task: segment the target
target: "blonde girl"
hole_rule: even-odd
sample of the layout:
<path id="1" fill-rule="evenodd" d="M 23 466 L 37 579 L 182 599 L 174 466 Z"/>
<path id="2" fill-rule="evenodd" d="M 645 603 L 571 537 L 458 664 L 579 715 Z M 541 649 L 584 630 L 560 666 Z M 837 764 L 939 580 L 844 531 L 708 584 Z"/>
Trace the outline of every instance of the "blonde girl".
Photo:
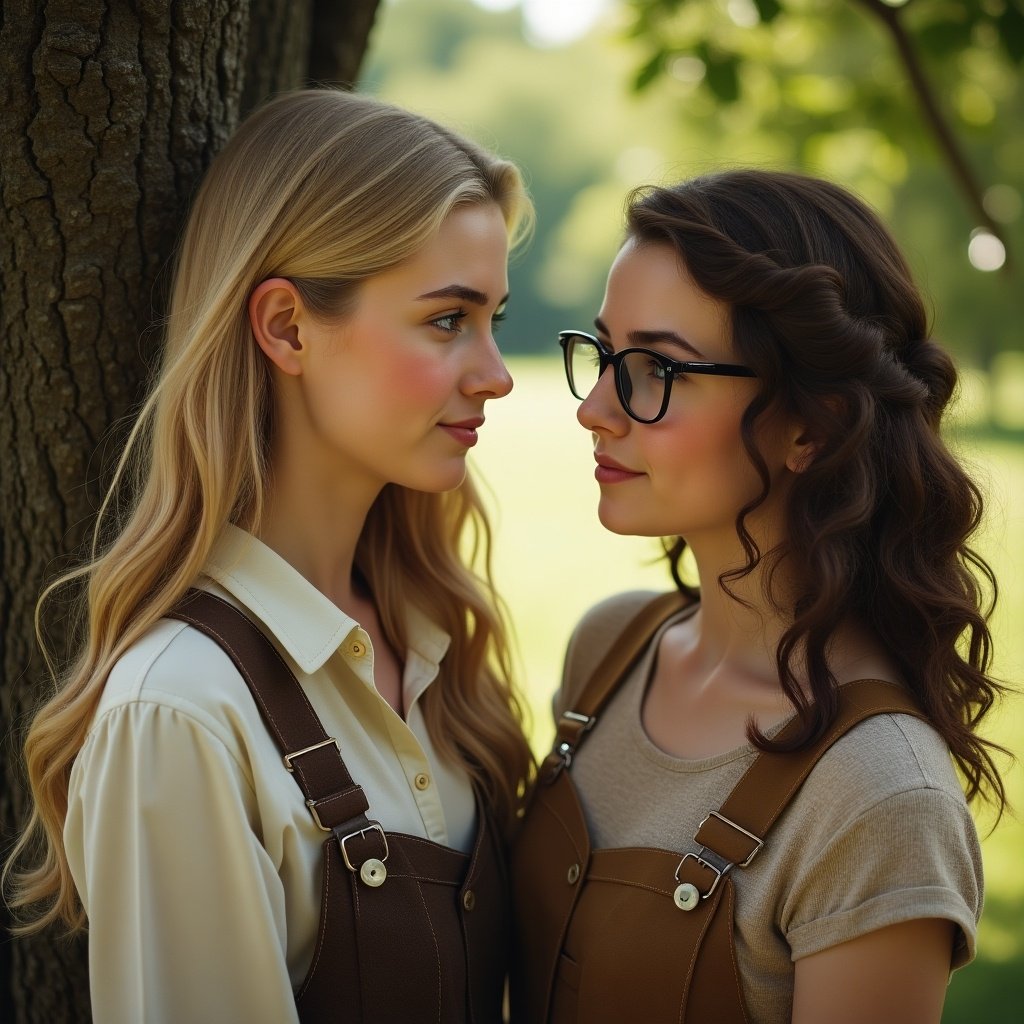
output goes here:
<path id="1" fill-rule="evenodd" d="M 7 879 L 28 931 L 52 924 L 89 929 L 93 1012 L 101 1021 L 497 1020 L 504 967 L 503 842 L 530 759 L 509 681 L 507 640 L 489 587 L 459 555 L 465 530 L 472 527 L 485 557 L 489 526 L 465 468 L 488 402 L 513 386 L 492 336 L 507 299 L 506 255 L 531 215 L 517 168 L 424 118 L 365 97 L 319 89 L 283 95 L 249 116 L 211 166 L 195 201 L 178 257 L 162 365 L 123 457 L 90 560 L 57 584 L 80 583 L 86 637 L 75 661 L 59 670 L 59 689 L 32 722 L 25 749 L 35 808 L 14 856 L 23 862 L 39 840 L 43 856 Z"/>

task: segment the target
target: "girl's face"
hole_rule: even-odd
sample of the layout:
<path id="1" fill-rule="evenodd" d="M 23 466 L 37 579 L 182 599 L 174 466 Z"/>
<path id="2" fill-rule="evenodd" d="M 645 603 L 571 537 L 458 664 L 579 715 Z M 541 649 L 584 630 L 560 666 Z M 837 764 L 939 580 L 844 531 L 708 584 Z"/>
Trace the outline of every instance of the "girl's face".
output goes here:
<path id="1" fill-rule="evenodd" d="M 734 542 L 737 511 L 761 491 L 761 482 L 741 441 L 740 419 L 758 389 L 755 379 L 694 374 L 675 378 L 665 417 L 652 424 L 637 423 L 626 414 L 617 398 L 612 370 L 607 369 L 578 409 L 578 421 L 593 434 L 600 492 L 599 517 L 604 526 L 615 533 L 654 536 L 684 536 L 692 546 L 703 537 L 716 537 L 731 546 Z M 740 363 L 732 345 L 728 305 L 700 291 L 671 247 L 629 240 L 613 262 L 597 327 L 599 338 L 610 351 L 643 346 L 675 359 Z M 786 470 L 787 432 L 777 421 L 761 430 L 757 441 L 774 480 Z"/>
<path id="2" fill-rule="evenodd" d="M 403 264 L 367 279 L 361 286 L 354 306 L 338 324 L 308 324 L 303 341 L 309 342 L 309 364 L 302 374 L 302 402 L 312 444 L 319 450 L 326 463 L 353 483 L 362 478 L 374 487 L 393 482 L 416 490 L 441 491 L 455 488 L 464 478 L 466 453 L 476 443 L 487 400 L 509 394 L 513 384 L 495 344 L 493 331 L 507 297 L 507 230 L 500 210 L 495 203 L 458 207 L 425 246 Z"/>

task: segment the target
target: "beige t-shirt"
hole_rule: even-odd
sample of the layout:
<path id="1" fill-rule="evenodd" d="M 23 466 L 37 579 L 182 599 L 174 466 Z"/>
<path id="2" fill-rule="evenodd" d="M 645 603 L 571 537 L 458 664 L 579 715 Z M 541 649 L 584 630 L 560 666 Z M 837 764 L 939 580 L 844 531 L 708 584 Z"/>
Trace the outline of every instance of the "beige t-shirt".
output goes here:
<path id="1" fill-rule="evenodd" d="M 890 924 L 927 917 L 951 919 L 959 929 L 951 967 L 960 967 L 974 957 L 976 925 L 982 904 L 982 863 L 976 832 L 945 743 L 934 729 L 910 715 L 879 715 L 860 723 L 826 752 L 768 836 L 763 849 L 747 869 L 734 869 L 736 949 L 747 1009 L 753 1024 L 788 1024 L 792 1013 L 793 961 Z M 575 757 L 571 769 L 595 848 L 638 846 L 698 853 L 693 837 L 706 813 L 718 809 L 757 753 L 749 744 L 713 757 L 689 760 L 666 755 L 649 740 L 641 724 L 641 704 L 662 631 L 689 613 L 685 610 L 666 624 L 610 702 Z M 568 708 L 615 636 L 652 593 L 630 593 L 611 598 L 589 611 L 570 641 L 562 687 L 555 699 L 556 716 Z"/>

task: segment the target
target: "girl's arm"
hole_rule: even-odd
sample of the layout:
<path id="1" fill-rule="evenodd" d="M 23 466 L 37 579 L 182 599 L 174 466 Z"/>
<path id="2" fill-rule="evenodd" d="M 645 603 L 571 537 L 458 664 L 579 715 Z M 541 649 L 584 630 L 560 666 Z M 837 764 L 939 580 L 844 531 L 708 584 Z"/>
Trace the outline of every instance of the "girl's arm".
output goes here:
<path id="1" fill-rule="evenodd" d="M 948 981 L 955 927 L 951 921 L 926 917 L 888 926 L 796 961 L 792 1024 L 939 1024 Z"/>
<path id="2" fill-rule="evenodd" d="M 199 710 L 138 701 L 113 708 L 96 723 L 74 766 L 65 836 L 70 865 L 89 918 L 89 958 L 93 1013 L 96 1020 L 210 1024 L 244 1020 L 261 1024 L 287 1024 L 298 1020 L 285 959 L 286 929 L 283 889 L 275 866 L 258 838 L 259 812 L 248 771 Z"/>

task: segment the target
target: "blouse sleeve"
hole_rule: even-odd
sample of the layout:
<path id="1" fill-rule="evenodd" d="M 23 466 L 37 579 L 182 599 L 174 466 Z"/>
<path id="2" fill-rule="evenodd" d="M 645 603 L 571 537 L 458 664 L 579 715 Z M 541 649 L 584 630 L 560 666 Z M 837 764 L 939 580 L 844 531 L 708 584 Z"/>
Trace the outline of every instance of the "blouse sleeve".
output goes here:
<path id="1" fill-rule="evenodd" d="M 209 1024 L 238 1021 L 284 1024 L 298 1020 L 287 968 L 284 897 L 280 879 L 259 839 L 256 800 L 248 772 L 198 716 L 157 703 L 132 702 L 115 707 L 97 720 L 72 770 L 65 841 L 72 873 L 89 919 L 89 963 L 94 1016 L 97 1021 Z"/>
<path id="2" fill-rule="evenodd" d="M 973 821 L 962 797 L 940 789 L 920 788 L 894 793 L 846 821 L 813 850 L 793 859 L 794 870 L 780 921 L 795 960 L 892 924 L 923 918 L 943 918 L 958 926 L 951 968 L 961 967 L 974 957 L 976 926 L 981 909 L 982 873 L 980 849 Z M 841 805 L 841 793 L 833 797 Z"/>

